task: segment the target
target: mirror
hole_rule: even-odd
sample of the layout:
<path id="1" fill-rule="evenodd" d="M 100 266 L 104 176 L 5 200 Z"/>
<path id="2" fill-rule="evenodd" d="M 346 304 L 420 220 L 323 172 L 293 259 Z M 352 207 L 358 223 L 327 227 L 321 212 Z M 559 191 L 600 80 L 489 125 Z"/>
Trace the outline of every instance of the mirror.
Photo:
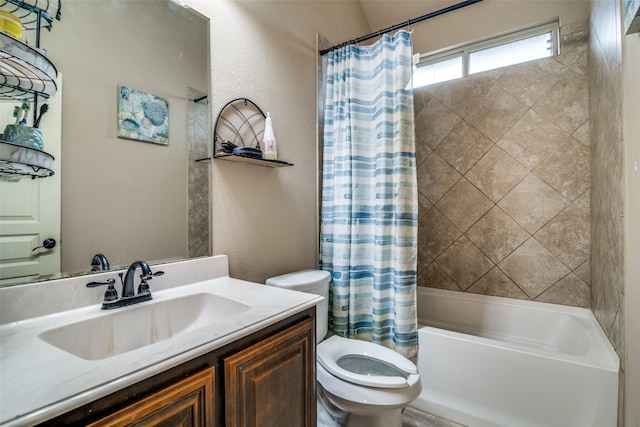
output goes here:
<path id="1" fill-rule="evenodd" d="M 39 249 L 41 256 L 58 251 L 60 271 L 45 277 L 26 276 L 17 283 L 88 273 L 93 256 L 99 252 L 107 256 L 112 269 L 127 266 L 138 258 L 153 263 L 209 255 L 209 166 L 193 161 L 210 155 L 210 114 L 206 100 L 209 89 L 209 35 L 208 20 L 194 11 L 172 1 L 100 0 L 87 1 L 63 0 L 61 21 L 54 20 L 52 31 L 41 31 L 40 46 L 59 72 L 59 91 L 50 101 L 53 110 L 57 97 L 61 97 L 61 117 L 58 121 L 61 149 L 54 162 L 53 168 L 60 183 L 60 228 L 57 246 L 50 250 Z M 162 98 L 168 102 L 168 145 L 144 142 L 134 134 L 126 138 L 118 137 L 119 85 Z M 50 128 L 57 115 L 51 111 L 41 119 Z M 140 110 L 125 112 L 143 121 Z M 26 32 L 26 39 L 31 44 L 36 35 Z M 41 209 L 43 217 L 48 211 L 46 203 Z M 45 181 L 50 178 L 23 181 Z M 46 138 L 44 151 L 48 150 Z"/>

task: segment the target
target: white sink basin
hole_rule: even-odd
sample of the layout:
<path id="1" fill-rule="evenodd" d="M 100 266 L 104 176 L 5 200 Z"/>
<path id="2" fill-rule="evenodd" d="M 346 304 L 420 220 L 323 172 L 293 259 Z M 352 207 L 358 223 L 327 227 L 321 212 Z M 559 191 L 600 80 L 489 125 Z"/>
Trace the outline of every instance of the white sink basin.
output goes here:
<path id="1" fill-rule="evenodd" d="M 208 293 L 200 293 L 166 300 L 154 301 L 140 305 L 115 310 L 109 314 L 61 326 L 41 333 L 39 337 L 46 342 L 71 354 L 87 360 L 101 360 L 146 346 L 210 325 L 214 325 L 218 321 L 248 310 L 250 306 L 228 298 Z"/>

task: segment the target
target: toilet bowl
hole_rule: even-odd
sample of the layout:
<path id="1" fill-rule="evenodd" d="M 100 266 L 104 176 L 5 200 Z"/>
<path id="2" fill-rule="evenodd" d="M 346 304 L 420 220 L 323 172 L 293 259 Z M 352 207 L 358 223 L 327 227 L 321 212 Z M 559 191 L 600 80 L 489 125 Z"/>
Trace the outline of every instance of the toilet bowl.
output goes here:
<path id="1" fill-rule="evenodd" d="M 319 406 L 328 406 L 326 414 L 332 414 L 333 423 L 324 425 L 337 425 L 351 427 L 402 427 L 401 414 L 403 409 L 421 393 L 421 383 L 417 368 L 410 360 L 392 350 L 374 343 L 332 335 L 325 340 L 327 334 L 329 285 L 331 278 L 329 272 L 317 270 L 304 270 L 267 279 L 266 285 L 321 295 L 326 299 L 316 308 L 317 364 L 317 374 Z"/>

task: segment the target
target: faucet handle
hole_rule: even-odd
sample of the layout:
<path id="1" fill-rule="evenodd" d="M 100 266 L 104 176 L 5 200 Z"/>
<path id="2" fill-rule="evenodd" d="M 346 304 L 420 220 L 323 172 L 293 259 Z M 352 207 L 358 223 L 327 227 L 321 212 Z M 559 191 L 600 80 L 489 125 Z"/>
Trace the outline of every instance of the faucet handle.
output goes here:
<path id="1" fill-rule="evenodd" d="M 106 285 L 108 286 L 112 286 L 115 284 L 115 280 L 116 279 L 110 278 L 103 282 L 94 281 L 87 284 L 86 283 L 86 287 L 92 288 Z"/>
<path id="2" fill-rule="evenodd" d="M 138 287 L 137 294 L 146 293 L 150 293 L 150 288 L 146 277 L 142 276 L 141 277 L 141 281 Z"/>
<path id="3" fill-rule="evenodd" d="M 154 273 L 146 274 L 142 273 L 139 277 L 143 280 L 149 280 L 153 278 L 153 277 L 162 276 L 164 273 L 164 271 L 158 271 Z"/>
<path id="4" fill-rule="evenodd" d="M 157 272 L 146 275 L 142 274 L 140 275 L 141 281 L 138 287 L 137 294 L 143 293 L 150 293 L 150 288 L 148 283 L 147 280 L 151 280 L 154 277 L 160 276 L 164 274 L 163 270 Z"/>
<path id="5" fill-rule="evenodd" d="M 118 299 L 118 295 L 117 291 L 114 286 L 115 282 L 115 279 L 111 278 L 103 282 L 98 282 L 96 281 L 86 284 L 86 287 L 92 288 L 106 285 L 108 287 L 104 295 L 103 301 L 107 302 L 110 301 L 114 301 Z"/>

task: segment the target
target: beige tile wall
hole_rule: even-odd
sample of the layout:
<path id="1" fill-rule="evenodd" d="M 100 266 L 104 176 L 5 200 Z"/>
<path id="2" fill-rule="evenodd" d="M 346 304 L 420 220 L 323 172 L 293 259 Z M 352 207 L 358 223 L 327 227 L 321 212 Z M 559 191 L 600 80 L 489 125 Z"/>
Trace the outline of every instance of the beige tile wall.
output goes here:
<path id="1" fill-rule="evenodd" d="M 211 255 L 210 242 L 210 216 L 209 165 L 205 163 L 198 163 L 194 160 L 210 156 L 210 131 L 208 103 L 206 99 L 197 103 L 193 102 L 189 103 L 188 119 L 189 123 L 188 132 L 188 249 L 190 258 Z M 207 96 L 206 93 L 193 89 L 189 89 L 189 99 L 192 100 Z"/>
<path id="2" fill-rule="evenodd" d="M 623 335 L 621 325 L 623 304 L 623 273 L 624 259 L 623 252 L 624 232 L 623 215 L 624 211 L 623 144 L 621 125 L 622 103 L 621 49 L 619 29 L 619 2 L 597 1 L 593 3 L 592 20 L 592 41 L 589 46 L 591 59 L 590 70 L 592 77 L 589 88 L 593 101 L 591 105 L 591 118 L 594 126 L 591 130 L 592 145 L 592 209 L 593 221 L 592 226 L 593 268 L 593 309 L 604 330 L 609 336 L 620 355 L 624 353 L 622 346 Z"/>
<path id="3" fill-rule="evenodd" d="M 416 147 L 420 209 L 419 236 L 418 285 L 423 286 L 588 307 L 591 299 L 590 278 L 590 223 L 589 110 L 587 67 L 588 24 L 580 23 L 562 27 L 561 56 L 532 62 L 422 88 L 415 90 Z"/>
<path id="4" fill-rule="evenodd" d="M 591 167 L 592 175 L 591 202 L 592 222 L 591 226 L 592 264 L 592 304 L 594 313 L 615 349 L 621 360 L 619 412 L 618 425 L 623 425 L 623 406 L 624 372 L 626 368 L 624 330 L 624 191 L 624 146 L 622 128 L 622 70 L 621 20 L 620 1 L 593 0 L 591 12 L 591 31 L 589 45 L 589 91 L 591 99 L 590 111 L 591 131 Z"/>

